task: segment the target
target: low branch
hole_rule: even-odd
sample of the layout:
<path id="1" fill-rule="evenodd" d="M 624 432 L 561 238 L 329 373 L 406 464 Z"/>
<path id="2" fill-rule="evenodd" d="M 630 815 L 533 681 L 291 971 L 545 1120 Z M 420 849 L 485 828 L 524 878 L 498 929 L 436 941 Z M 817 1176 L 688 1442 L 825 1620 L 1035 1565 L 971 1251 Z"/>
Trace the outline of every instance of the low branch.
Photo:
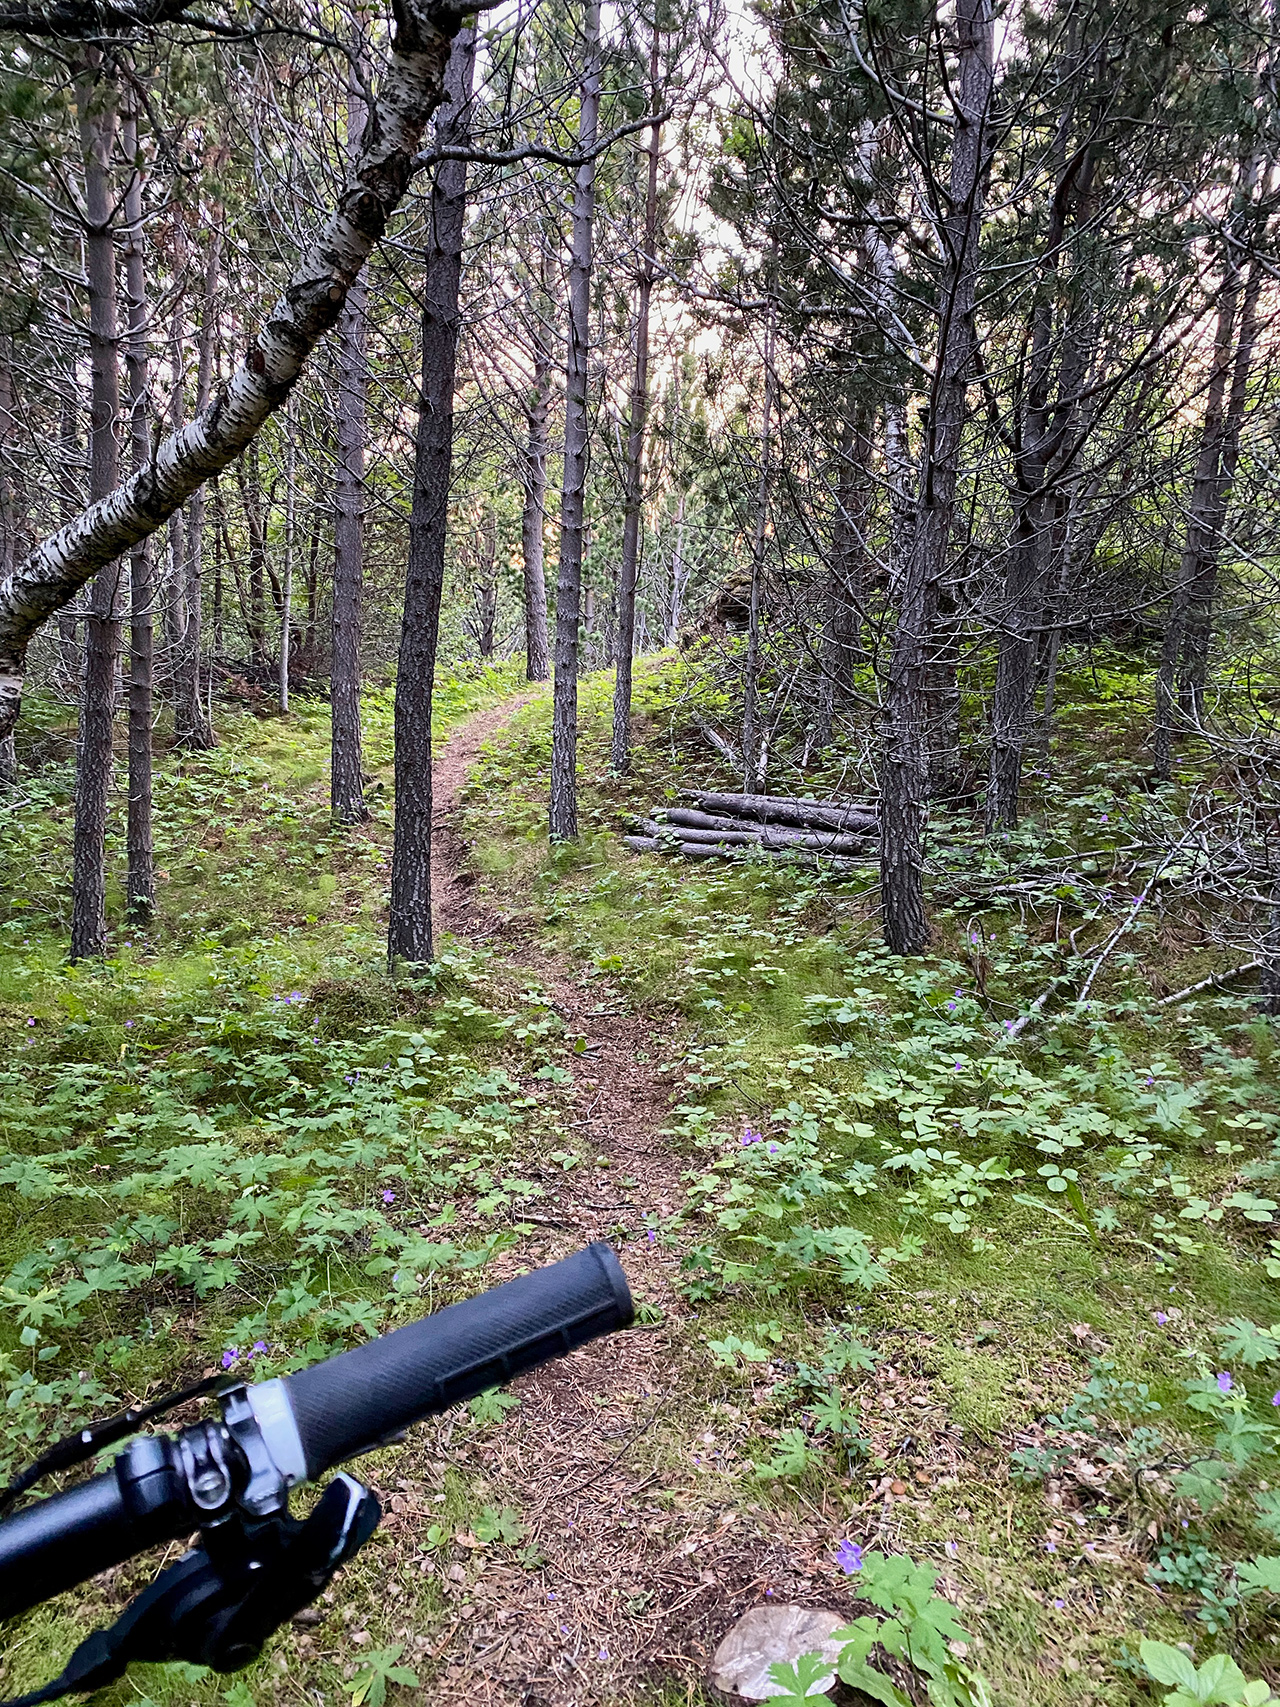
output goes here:
<path id="1" fill-rule="evenodd" d="M 1160 1000 L 1157 1005 L 1161 1007 L 1177 1004 L 1205 990 L 1212 988 L 1219 988 L 1245 974 L 1260 970 L 1263 965 L 1262 960 L 1254 959 L 1229 971 L 1212 975 Z"/>
<path id="2" fill-rule="evenodd" d="M 415 166 L 423 167 L 446 161 L 459 161 L 469 164 L 498 166 L 522 163 L 527 160 L 543 161 L 574 169 L 595 160 L 624 138 L 646 128 L 663 124 L 673 115 L 674 108 L 669 107 L 658 113 L 648 115 L 619 127 L 604 137 L 589 151 L 577 153 L 559 151 L 542 144 L 527 144 L 505 151 L 488 151 L 464 147 L 447 147 L 425 150 L 416 157 Z"/>
<path id="3" fill-rule="evenodd" d="M 412 180 L 423 132 L 440 98 L 451 41 L 465 15 L 480 8 L 447 0 L 392 0 L 395 25 L 390 59 L 341 198 L 320 235 L 306 249 L 269 321 L 255 337 L 243 361 L 209 404 L 187 427 L 157 445 L 147 466 L 49 537 L 0 586 L 0 740 L 12 730 L 20 709 L 27 646 L 36 630 L 100 569 L 156 530 L 206 481 L 237 458 L 288 395 L 320 339 L 335 323 L 351 288 Z"/>

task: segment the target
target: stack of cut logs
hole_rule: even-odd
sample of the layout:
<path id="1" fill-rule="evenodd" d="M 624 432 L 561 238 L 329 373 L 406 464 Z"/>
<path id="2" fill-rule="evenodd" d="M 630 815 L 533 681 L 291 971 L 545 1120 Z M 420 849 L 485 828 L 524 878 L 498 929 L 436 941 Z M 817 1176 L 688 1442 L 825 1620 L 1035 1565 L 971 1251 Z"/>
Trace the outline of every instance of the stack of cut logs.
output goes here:
<path id="1" fill-rule="evenodd" d="M 762 795 L 686 791 L 679 796 L 689 807 L 653 809 L 649 818 L 637 821 L 639 832 L 624 838 L 631 850 L 667 852 L 695 859 L 729 856 L 754 849 L 769 854 L 803 855 L 846 866 L 865 865 L 877 859 L 879 822 L 875 806 Z"/>

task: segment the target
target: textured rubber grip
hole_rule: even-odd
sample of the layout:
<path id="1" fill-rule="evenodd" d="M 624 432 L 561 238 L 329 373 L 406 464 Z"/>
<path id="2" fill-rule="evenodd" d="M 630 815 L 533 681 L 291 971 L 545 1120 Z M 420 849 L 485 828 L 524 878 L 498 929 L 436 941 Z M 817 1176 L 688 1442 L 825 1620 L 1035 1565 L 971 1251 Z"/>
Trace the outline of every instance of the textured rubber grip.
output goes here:
<path id="1" fill-rule="evenodd" d="M 500 1286 L 286 1378 L 286 1388 L 312 1480 L 333 1465 L 371 1447 L 422 1418 L 441 1411 L 602 1335 L 629 1325 L 635 1314 L 626 1278 L 611 1248 L 596 1242 L 571 1257 Z"/>

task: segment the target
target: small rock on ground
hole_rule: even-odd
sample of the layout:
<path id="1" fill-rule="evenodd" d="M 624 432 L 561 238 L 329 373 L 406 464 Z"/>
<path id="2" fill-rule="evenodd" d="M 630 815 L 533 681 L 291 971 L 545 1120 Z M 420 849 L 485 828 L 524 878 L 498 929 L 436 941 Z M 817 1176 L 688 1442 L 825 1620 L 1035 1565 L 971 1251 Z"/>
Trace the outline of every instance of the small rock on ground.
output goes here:
<path id="1" fill-rule="evenodd" d="M 726 1695 L 757 1702 L 786 1692 L 769 1678 L 769 1667 L 775 1663 L 792 1663 L 802 1654 L 818 1652 L 834 1665 L 839 1655 L 840 1647 L 827 1639 L 848 1620 L 833 1611 L 788 1605 L 755 1607 L 738 1620 L 718 1646 L 708 1674 L 713 1687 Z M 811 1687 L 808 1693 L 815 1696 L 829 1692 L 836 1679 L 830 1676 Z"/>

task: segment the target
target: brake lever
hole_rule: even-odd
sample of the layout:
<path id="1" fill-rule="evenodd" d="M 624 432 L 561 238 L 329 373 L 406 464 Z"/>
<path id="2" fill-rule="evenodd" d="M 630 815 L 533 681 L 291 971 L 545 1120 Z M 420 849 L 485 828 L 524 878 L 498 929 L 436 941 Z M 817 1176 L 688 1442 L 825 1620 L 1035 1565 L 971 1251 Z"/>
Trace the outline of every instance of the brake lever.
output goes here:
<path id="1" fill-rule="evenodd" d="M 74 1692 L 95 1691 L 120 1678 L 131 1662 L 157 1663 L 182 1660 L 226 1674 L 253 1663 L 270 1635 L 325 1590 L 335 1573 L 371 1538 L 383 1514 L 376 1495 L 345 1473 L 337 1474 L 308 1518 L 300 1522 L 281 1512 L 255 1522 L 236 1517 L 203 1531 L 202 1541 L 138 1596 L 112 1626 L 95 1632 L 77 1647 L 62 1674 L 42 1689 L 4 1703 L 0 1707 L 36 1707 Z"/>

